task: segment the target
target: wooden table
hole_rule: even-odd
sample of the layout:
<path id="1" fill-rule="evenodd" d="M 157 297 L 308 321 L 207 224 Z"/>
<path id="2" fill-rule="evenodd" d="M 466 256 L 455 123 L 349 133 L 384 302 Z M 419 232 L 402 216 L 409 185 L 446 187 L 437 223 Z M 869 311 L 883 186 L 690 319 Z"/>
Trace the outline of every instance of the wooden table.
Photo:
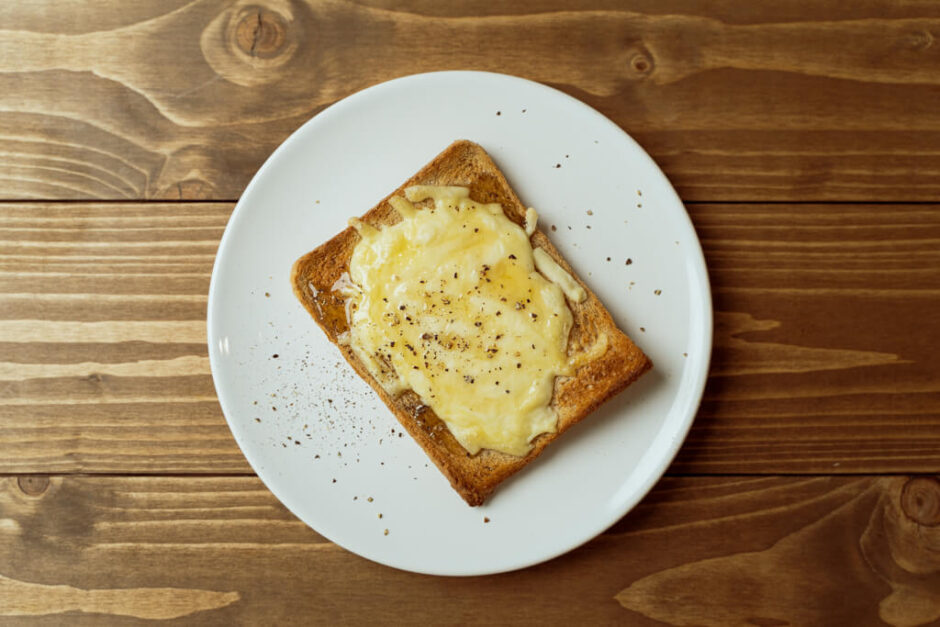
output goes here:
<path id="1" fill-rule="evenodd" d="M 362 622 L 764 625 L 917 625 L 940 619 L 940 206 L 940 3 L 872 0 L 862 3 L 821 2 L 537 0 L 521 8 L 472 1 L 310 0 L 80 2 L 39 0 L 0 7 L 0 482 L 0 618 L 32 624 L 131 622 L 146 617 L 204 624 L 358 623 Z M 589 544 L 549 563 L 511 574 L 466 579 L 419 576 L 376 565 L 333 545 L 290 515 L 254 476 L 226 427 L 211 382 L 205 342 L 206 293 L 216 247 L 234 202 L 262 161 L 296 127 L 336 99 L 385 79 L 438 69 L 483 69 L 519 75 L 557 87 L 597 108 L 633 135 L 667 172 L 688 207 L 705 249 L 715 296 L 715 346 L 709 387 L 687 442 L 667 475 L 639 507 Z"/>

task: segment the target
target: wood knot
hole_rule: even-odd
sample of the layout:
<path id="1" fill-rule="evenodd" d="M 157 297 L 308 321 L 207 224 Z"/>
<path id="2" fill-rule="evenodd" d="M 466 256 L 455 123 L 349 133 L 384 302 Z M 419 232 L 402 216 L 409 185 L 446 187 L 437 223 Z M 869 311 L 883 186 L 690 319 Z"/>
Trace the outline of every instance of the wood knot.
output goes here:
<path id="1" fill-rule="evenodd" d="M 637 52 L 630 58 L 629 65 L 636 74 L 641 75 L 648 75 L 653 71 L 654 65 L 652 58 L 647 54 L 643 52 Z"/>
<path id="2" fill-rule="evenodd" d="M 932 477 L 916 477 L 909 480 L 902 489 L 900 499 L 901 509 L 908 518 L 922 526 L 935 526 L 940 525 L 940 481 Z"/>
<path id="3" fill-rule="evenodd" d="M 17 478 L 17 484 L 20 490 L 26 495 L 35 497 L 43 494 L 47 489 L 50 482 L 48 476 L 34 475 L 24 475 Z"/>
<path id="4" fill-rule="evenodd" d="M 925 51 L 933 46 L 935 39 L 934 35 L 928 30 L 910 32 L 902 37 L 903 46 L 907 48 L 920 52 Z"/>
<path id="5" fill-rule="evenodd" d="M 283 78 L 300 46 L 300 42 L 307 39 L 303 33 L 305 21 L 295 19 L 295 12 L 304 6 L 296 0 L 265 0 L 264 5 L 240 2 L 223 10 L 205 29 L 200 38 L 200 46 L 207 62 L 218 75 L 235 84 L 249 87 L 272 83 Z"/>
<path id="6" fill-rule="evenodd" d="M 182 201 L 189 200 L 202 200 L 214 198 L 215 189 L 205 181 L 194 179 L 188 179 L 173 183 L 164 187 L 155 193 L 154 198 L 161 199 Z"/>
<path id="7" fill-rule="evenodd" d="M 260 7 L 255 13 L 242 14 L 241 18 L 235 26 L 235 42 L 238 48 L 247 55 L 265 59 L 274 57 L 284 49 L 287 42 L 287 24 L 281 15 Z"/>

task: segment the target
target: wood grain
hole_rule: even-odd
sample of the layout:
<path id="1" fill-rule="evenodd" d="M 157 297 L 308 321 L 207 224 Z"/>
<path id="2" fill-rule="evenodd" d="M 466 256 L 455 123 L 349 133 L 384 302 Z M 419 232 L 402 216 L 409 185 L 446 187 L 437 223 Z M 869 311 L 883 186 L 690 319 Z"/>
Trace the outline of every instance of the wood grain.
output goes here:
<path id="1" fill-rule="evenodd" d="M 534 2 L 509 10 L 490 3 L 362 2 L 299 0 L 136 2 L 132 9 L 112 0 L 66 11 L 50 0 L 4 5 L 0 41 L 0 197 L 12 199 L 235 199 L 272 149 L 309 117 L 348 94 L 384 80 L 418 72 L 449 69 L 479 69 L 515 74 L 555 86 L 594 106 L 636 137 L 663 167 L 685 200 L 935 200 L 940 190 L 940 109 L 934 105 L 940 96 L 940 10 L 935 3 L 897 3 L 881 0 L 845 5 L 802 1 L 758 8 L 743 0 L 702 4 L 687 0 L 623 3 L 600 0 Z"/>
<path id="2" fill-rule="evenodd" d="M 671 470 L 675 473 L 852 473 L 940 471 L 940 288 L 940 213 L 933 205 L 705 205 L 689 206 L 708 258 L 717 312 L 711 376 L 703 404 L 687 442 Z M 246 473 L 250 470 L 229 434 L 214 394 L 205 345 L 205 308 L 212 258 L 232 205 L 207 203 L 190 204 L 59 203 L 0 206 L 0 472 Z M 636 321 L 652 329 L 657 321 Z M 651 261 L 637 258 L 634 267 Z"/>
<path id="3" fill-rule="evenodd" d="M 390 570 L 338 548 L 291 516 L 256 478 L 20 477 L 4 477 L 0 494 L 0 617 L 28 615 L 51 624 L 67 618 L 71 624 L 89 624 L 117 616 L 173 617 L 206 625 L 240 623 L 322 623 L 545 624 L 803 625 L 862 624 L 917 625 L 940 619 L 940 485 L 935 478 L 727 477 L 666 479 L 629 515 L 593 541 L 566 556 L 520 572 L 479 578 L 437 578 Z"/>
<path id="4" fill-rule="evenodd" d="M 889 472 L 901 470 L 936 472 L 940 463 L 940 358 L 934 348 L 940 345 L 940 214 L 935 206 L 807 205 L 696 205 L 689 208 L 706 253 L 716 308 L 715 340 L 710 381 L 692 432 L 673 468 L 674 472 L 722 471 L 733 472 Z"/>
<path id="5" fill-rule="evenodd" d="M 208 204 L 3 205 L 0 210 L 0 448 L 5 468 L 27 467 L 40 472 L 76 471 L 185 472 L 251 472 L 233 441 L 221 414 L 211 380 L 205 338 L 206 297 L 214 254 L 232 206 Z"/>

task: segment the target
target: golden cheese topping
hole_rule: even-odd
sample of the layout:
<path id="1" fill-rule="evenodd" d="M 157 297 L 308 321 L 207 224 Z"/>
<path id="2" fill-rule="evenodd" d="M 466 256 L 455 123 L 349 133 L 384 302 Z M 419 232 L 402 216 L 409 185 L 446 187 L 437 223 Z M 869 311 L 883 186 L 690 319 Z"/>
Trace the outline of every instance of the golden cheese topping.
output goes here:
<path id="1" fill-rule="evenodd" d="M 508 219 L 498 203 L 482 204 L 470 199 L 467 187 L 408 187 L 405 198 L 395 197 L 390 201 L 403 220 L 381 229 L 353 222 L 361 237 L 351 256 L 349 272 L 353 285 L 348 288 L 349 345 L 391 395 L 411 388 L 445 423 L 462 446 L 475 455 L 482 447 L 518 456 L 527 454 L 536 435 L 556 431 L 557 417 L 550 404 L 556 376 L 571 374 L 576 364 L 566 356 L 572 316 L 564 297 L 583 298 L 584 290 L 559 266 L 547 266 L 532 246 L 525 230 Z M 433 206 L 420 210 L 411 203 L 431 199 Z"/>
<path id="2" fill-rule="evenodd" d="M 586 292 L 553 258 L 540 248 L 534 250 L 533 254 L 535 266 L 543 275 L 560 287 L 568 298 L 577 303 L 583 302 L 586 298 Z"/>
<path id="3" fill-rule="evenodd" d="M 535 209 L 531 207 L 527 208 L 525 215 L 524 228 L 527 236 L 531 236 L 535 231 L 537 227 L 538 215 Z"/>

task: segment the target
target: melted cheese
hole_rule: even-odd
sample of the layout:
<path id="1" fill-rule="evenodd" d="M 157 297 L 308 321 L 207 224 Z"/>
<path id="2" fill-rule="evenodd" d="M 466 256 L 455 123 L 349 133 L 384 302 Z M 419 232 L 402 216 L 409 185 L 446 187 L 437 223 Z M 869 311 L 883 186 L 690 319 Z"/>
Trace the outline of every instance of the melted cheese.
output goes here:
<path id="1" fill-rule="evenodd" d="M 536 231 L 537 227 L 538 215 L 535 209 L 530 207 L 526 210 L 525 217 L 525 231 L 528 237 L 530 236 Z"/>
<path id="2" fill-rule="evenodd" d="M 407 200 L 398 196 L 389 201 L 403 219 L 396 224 L 379 229 L 354 224 L 362 236 L 350 259 L 349 274 L 356 288 L 349 291 L 350 346 L 380 383 L 393 395 L 410 388 L 441 418 L 461 445 L 473 455 L 484 447 L 514 455 L 525 455 L 537 435 L 556 431 L 557 417 L 550 404 L 556 376 L 571 374 L 577 364 L 566 355 L 572 315 L 564 299 L 574 280 L 558 266 L 545 266 L 531 246 L 526 231 L 508 219 L 499 204 L 481 204 L 470 199 L 467 188 L 417 186 L 406 189 Z M 411 203 L 432 199 L 431 208 L 419 209 Z"/>
<path id="3" fill-rule="evenodd" d="M 569 273 L 559 266 L 556 261 L 541 248 L 534 249 L 534 262 L 537 269 L 545 276 L 561 288 L 569 299 L 576 303 L 582 303 L 586 298 L 586 292 L 573 278 Z"/>

